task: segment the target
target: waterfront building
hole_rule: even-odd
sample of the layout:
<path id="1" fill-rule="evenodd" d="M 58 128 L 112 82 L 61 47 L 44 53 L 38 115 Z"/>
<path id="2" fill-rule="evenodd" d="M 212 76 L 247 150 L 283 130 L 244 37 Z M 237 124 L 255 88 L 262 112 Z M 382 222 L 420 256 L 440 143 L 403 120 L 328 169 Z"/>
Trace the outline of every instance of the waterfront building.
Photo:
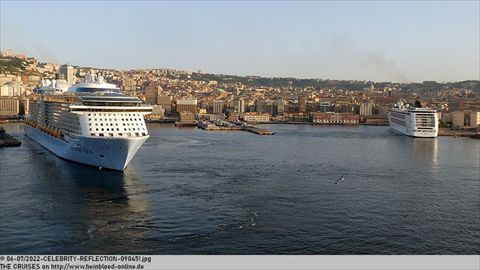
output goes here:
<path id="1" fill-rule="evenodd" d="M 152 113 L 150 114 L 145 115 L 145 119 L 154 120 L 162 119 L 163 118 L 165 113 L 165 109 L 162 106 L 158 105 L 153 105 L 152 108 Z"/>
<path id="2" fill-rule="evenodd" d="M 473 129 L 480 128 L 480 112 L 478 111 L 472 111 L 466 110 L 464 111 L 455 111 L 451 113 L 452 117 L 451 116 L 452 122 L 452 127 L 455 129 Z"/>
<path id="3" fill-rule="evenodd" d="M 341 113 L 325 112 L 327 113 L 319 112 L 315 112 L 311 114 L 313 123 L 319 124 L 334 125 L 355 125 L 359 123 L 359 115 L 355 114 L 347 113 Z"/>
<path id="4" fill-rule="evenodd" d="M 176 103 L 176 112 L 178 113 L 186 111 L 195 114 L 197 113 L 197 99 L 178 99 Z"/>
<path id="5" fill-rule="evenodd" d="M 161 106 L 165 109 L 165 113 L 169 114 L 172 110 L 172 96 L 164 95 L 160 95 L 156 97 L 156 104 Z"/>
<path id="6" fill-rule="evenodd" d="M 448 112 L 441 112 L 442 114 L 440 118 L 438 119 L 441 119 L 441 123 L 443 124 L 443 127 L 452 127 L 452 123 L 453 121 L 452 117 L 453 117 L 452 113 Z"/>
<path id="7" fill-rule="evenodd" d="M 19 115 L 20 109 L 20 101 L 17 97 L 12 97 L 2 98 L 4 97 L 0 98 L 0 117 L 16 117 Z"/>
<path id="8" fill-rule="evenodd" d="M 388 125 L 388 117 L 385 115 L 372 115 L 370 116 L 362 116 L 361 119 L 361 123 L 367 125 L 380 125 L 385 126 L 383 125 Z"/>
<path id="9" fill-rule="evenodd" d="M 204 113 L 200 113 L 196 115 L 199 121 L 205 121 L 203 120 L 214 121 L 221 121 L 225 120 L 225 115 L 223 114 L 212 114 Z"/>
<path id="10" fill-rule="evenodd" d="M 242 115 L 244 121 L 247 122 L 270 122 L 270 114 L 262 113 L 246 113 Z"/>
<path id="11" fill-rule="evenodd" d="M 310 122 L 311 120 L 310 114 L 308 113 L 304 113 L 294 112 L 292 113 L 284 113 L 284 117 L 290 120 L 290 121 L 297 122 Z"/>
<path id="12" fill-rule="evenodd" d="M 225 115 L 222 113 L 218 114 L 210 114 L 209 119 L 209 120 L 214 121 L 224 121 L 225 119 Z"/>
<path id="13" fill-rule="evenodd" d="M 195 114 L 189 111 L 183 111 L 178 114 L 180 114 L 179 121 L 180 119 L 180 123 L 191 123 L 195 122 Z"/>
<path id="14" fill-rule="evenodd" d="M 238 121 L 240 116 L 240 113 L 236 112 L 230 112 L 228 115 L 228 119 L 226 120 L 233 122 Z"/>

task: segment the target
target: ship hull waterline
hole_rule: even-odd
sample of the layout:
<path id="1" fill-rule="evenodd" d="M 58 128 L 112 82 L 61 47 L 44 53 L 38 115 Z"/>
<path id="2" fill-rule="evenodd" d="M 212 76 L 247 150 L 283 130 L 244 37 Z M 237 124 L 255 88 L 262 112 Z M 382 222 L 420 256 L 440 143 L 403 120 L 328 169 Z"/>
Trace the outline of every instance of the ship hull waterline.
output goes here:
<path id="1" fill-rule="evenodd" d="M 149 137 L 149 136 L 123 138 L 99 137 L 93 137 L 79 136 L 76 138 L 71 138 L 67 141 L 50 136 L 31 126 L 25 124 L 25 134 L 30 138 L 38 143 L 45 148 L 59 157 L 71 161 L 100 168 L 110 169 L 123 172 L 138 150 Z"/>
<path id="2" fill-rule="evenodd" d="M 404 135 L 415 138 L 435 138 L 438 136 L 438 132 L 422 132 L 412 131 L 410 130 L 406 127 L 392 123 L 390 123 L 389 128 L 393 131 L 399 134 Z"/>

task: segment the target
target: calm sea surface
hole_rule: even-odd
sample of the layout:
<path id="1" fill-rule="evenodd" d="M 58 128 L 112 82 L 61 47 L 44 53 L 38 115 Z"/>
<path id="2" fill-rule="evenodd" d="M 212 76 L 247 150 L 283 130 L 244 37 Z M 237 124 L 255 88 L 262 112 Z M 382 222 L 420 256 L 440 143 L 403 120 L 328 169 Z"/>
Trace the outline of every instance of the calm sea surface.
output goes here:
<path id="1" fill-rule="evenodd" d="M 178 129 L 168 125 L 149 125 L 151 137 L 139 151 L 124 173 L 102 170 L 62 160 L 25 136 L 22 124 L 4 124 L 7 131 L 23 142 L 19 148 L 0 148 L 0 254 L 103 254 L 107 253 L 186 254 L 480 254 L 480 141 L 468 138 L 440 137 L 436 139 L 415 139 L 395 134 L 384 127 L 323 127 L 296 125 L 270 125 L 265 127 L 276 132 L 275 136 L 260 136 L 245 132 L 208 132 L 193 128 Z M 344 181 L 334 184 L 342 174 L 346 174 Z"/>

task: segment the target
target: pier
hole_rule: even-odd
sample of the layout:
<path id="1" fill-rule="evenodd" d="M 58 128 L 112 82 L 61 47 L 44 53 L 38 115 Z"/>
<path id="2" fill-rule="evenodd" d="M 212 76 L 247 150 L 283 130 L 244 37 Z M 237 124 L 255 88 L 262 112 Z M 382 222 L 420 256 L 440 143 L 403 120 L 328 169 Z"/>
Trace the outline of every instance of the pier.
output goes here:
<path id="1" fill-rule="evenodd" d="M 4 127 L 0 127 L 0 147 L 16 147 L 21 145 L 21 142 L 16 139 L 10 135 L 6 133 L 6 131 L 2 128 Z"/>
<path id="2" fill-rule="evenodd" d="M 455 130 L 448 128 L 439 128 L 438 132 L 438 136 L 443 136 L 462 137 L 468 137 L 476 139 L 480 139 L 480 131 L 474 130 Z"/>
<path id="3" fill-rule="evenodd" d="M 259 135 L 274 135 L 274 132 L 264 129 L 257 128 L 252 126 L 247 126 L 243 128 L 245 129 L 243 130 Z"/>
<path id="4" fill-rule="evenodd" d="M 226 122 L 218 122 L 218 124 L 208 121 L 199 121 L 198 123 L 198 127 L 204 130 L 217 131 L 245 131 L 253 133 L 259 135 L 274 135 L 274 132 L 264 129 L 257 128 L 253 126 L 249 125 L 236 125 Z M 224 125 L 218 125 L 222 124 Z"/>

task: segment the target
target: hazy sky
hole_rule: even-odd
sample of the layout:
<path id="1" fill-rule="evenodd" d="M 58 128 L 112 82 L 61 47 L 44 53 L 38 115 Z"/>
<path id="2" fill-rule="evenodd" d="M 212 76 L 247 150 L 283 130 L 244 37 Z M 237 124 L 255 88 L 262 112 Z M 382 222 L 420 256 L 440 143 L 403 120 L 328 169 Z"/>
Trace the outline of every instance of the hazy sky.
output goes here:
<path id="1" fill-rule="evenodd" d="M 480 79 L 480 1 L 439 1 L 410 1 L 404 2 L 388 1 L 254 2 L 223 2 L 215 1 L 201 2 L 187 1 L 183 2 L 127 1 L 81 2 L 54 1 L 50 2 L 6 2 L 1 0 L 1 49 L 12 49 L 17 52 L 35 56 L 41 61 L 107 68 L 129 69 L 162 67 L 186 70 L 228 74 L 333 79 L 351 79 L 385 81 L 421 81 L 425 80 L 452 81 L 471 79 Z"/>

